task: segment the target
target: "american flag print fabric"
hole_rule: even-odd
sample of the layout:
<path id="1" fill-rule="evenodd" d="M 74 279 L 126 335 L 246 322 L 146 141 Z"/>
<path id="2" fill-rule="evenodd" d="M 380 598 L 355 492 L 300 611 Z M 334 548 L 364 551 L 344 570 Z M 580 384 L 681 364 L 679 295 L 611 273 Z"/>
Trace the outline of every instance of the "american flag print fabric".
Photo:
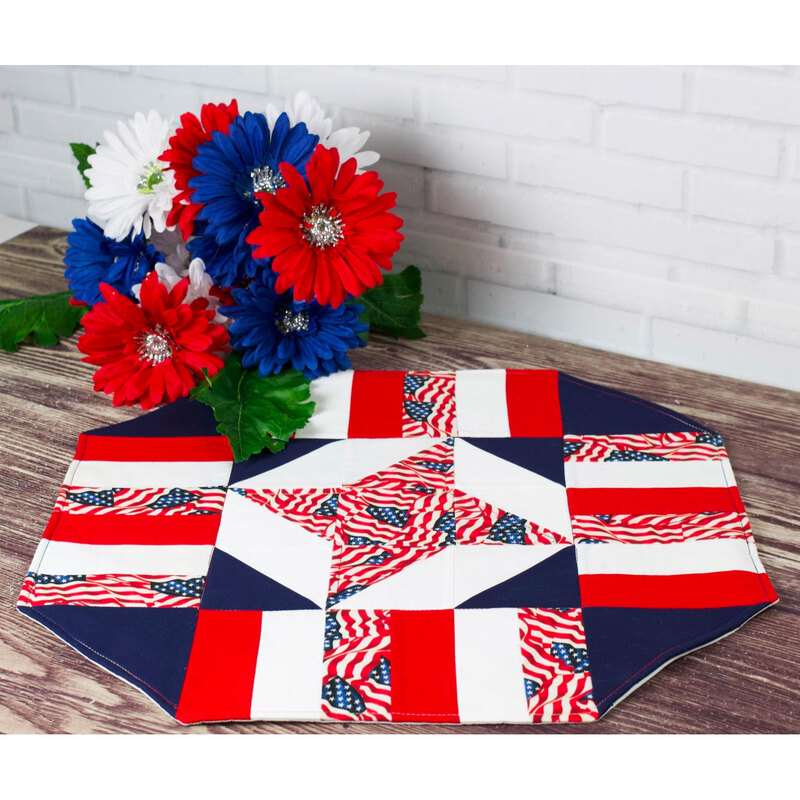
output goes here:
<path id="1" fill-rule="evenodd" d="M 598 712 L 593 699 L 591 677 L 580 609 L 520 609 L 519 614 L 525 688 L 529 712 L 533 722 L 588 722 L 597 718 Z"/>
<path id="2" fill-rule="evenodd" d="M 564 452 L 566 460 L 575 461 L 638 461 L 647 460 L 670 461 L 697 461 L 720 460 L 727 457 L 720 435 L 704 432 L 683 432 L 677 433 L 606 436 L 564 436 Z"/>
<path id="3" fill-rule="evenodd" d="M 100 665 L 136 686 L 181 723 L 235 720 L 521 724 L 593 722 L 671 660 L 727 635 L 778 600 L 762 565 L 721 435 L 665 407 L 551 370 L 347 371 L 311 383 L 316 415 L 282 451 L 236 463 L 207 406 L 183 400 L 129 422 L 83 433 L 19 595 L 18 609 Z"/>
<path id="4" fill-rule="evenodd" d="M 103 488 L 72 486 L 62 487 L 56 505 L 57 509 L 72 514 L 121 514 L 130 515 L 221 514 L 224 503 L 226 487 L 214 487 L 191 489 L 172 488 L 138 489 Z"/>
<path id="5" fill-rule="evenodd" d="M 309 531 L 325 538 L 332 538 L 335 534 L 339 500 L 339 489 L 321 489 L 302 492 L 286 489 L 270 490 L 248 489 L 238 489 L 240 494 L 282 516 L 301 525 Z"/>
<path id="6" fill-rule="evenodd" d="M 456 435 L 455 416 L 455 373 L 410 372 L 405 374 L 403 386 L 403 436 L 443 436 L 448 437 Z"/>
<path id="7" fill-rule="evenodd" d="M 455 489 L 453 496 L 453 506 L 457 513 L 458 524 L 455 535 L 457 544 L 549 544 L 570 543 L 570 539 L 566 534 L 553 532 L 534 523 L 498 508 L 475 497 Z"/>
<path id="8" fill-rule="evenodd" d="M 42 605 L 63 605 L 86 606 L 189 608 L 199 607 L 204 579 L 185 576 L 97 575 L 49 575 L 29 573 L 25 580 L 19 599 L 20 604 L 33 606 Z"/>
<path id="9" fill-rule="evenodd" d="M 331 719 L 345 721 L 391 721 L 391 662 L 390 611 L 357 610 L 326 613 L 324 654 L 323 713 Z"/>
<path id="10" fill-rule="evenodd" d="M 573 537 L 577 543 L 623 542 L 645 544 L 671 543 L 692 540 L 729 538 L 738 539 L 748 539 L 752 536 L 747 515 L 738 512 L 722 513 L 707 512 L 685 514 L 635 515 L 625 514 L 577 515 L 572 518 Z"/>

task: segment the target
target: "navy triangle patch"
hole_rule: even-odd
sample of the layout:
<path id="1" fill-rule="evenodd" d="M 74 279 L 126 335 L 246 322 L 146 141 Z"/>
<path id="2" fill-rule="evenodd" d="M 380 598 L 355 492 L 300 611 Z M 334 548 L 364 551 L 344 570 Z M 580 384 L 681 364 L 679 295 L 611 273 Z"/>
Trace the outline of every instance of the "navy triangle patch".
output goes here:
<path id="1" fill-rule="evenodd" d="M 180 697 L 192 644 L 198 615 L 197 609 L 165 608 L 113 608 L 61 605 L 18 607 L 22 613 L 40 622 L 92 661 L 138 687 L 174 717 Z"/>
<path id="2" fill-rule="evenodd" d="M 320 608 L 306 597 L 296 592 L 220 549 L 215 549 L 209 567 L 205 590 L 201 602 L 201 609 L 228 610 L 281 610 L 314 609 Z"/>
<path id="3" fill-rule="evenodd" d="M 465 438 L 464 440 L 473 446 L 562 485 L 565 485 L 563 438 L 542 438 L 508 437 L 506 438 Z"/>
<path id="4" fill-rule="evenodd" d="M 604 435 L 647 433 L 662 433 L 698 430 L 707 431 L 706 427 L 672 410 L 614 389 L 587 382 L 559 372 L 559 397 L 564 434 L 589 435 Z"/>
<path id="5" fill-rule="evenodd" d="M 146 414 L 127 421 L 87 431 L 87 435 L 95 435 L 129 437 L 187 437 L 196 436 L 213 437 L 220 436 L 211 406 L 186 398 L 181 398 Z"/>
<path id="6" fill-rule="evenodd" d="M 770 604 L 766 603 L 760 605 L 706 609 L 641 609 L 619 608 L 584 608 L 582 612 L 594 697 L 601 715 L 607 711 L 631 689 L 676 657 L 711 642 L 735 630 Z"/>
<path id="7" fill-rule="evenodd" d="M 505 581 L 494 586 L 470 598 L 457 607 L 464 608 L 575 608 L 580 606 L 580 596 L 575 548 L 571 546 L 561 549 L 554 555 Z M 545 547 L 548 545 L 528 545 L 536 547 Z"/>

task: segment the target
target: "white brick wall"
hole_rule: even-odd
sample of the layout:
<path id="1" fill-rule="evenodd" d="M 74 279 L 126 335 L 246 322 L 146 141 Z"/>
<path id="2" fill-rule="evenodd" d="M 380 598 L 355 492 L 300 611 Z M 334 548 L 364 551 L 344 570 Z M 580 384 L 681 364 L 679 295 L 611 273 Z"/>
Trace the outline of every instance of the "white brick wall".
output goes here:
<path id="1" fill-rule="evenodd" d="M 423 270 L 429 310 L 663 361 L 800 390 L 800 67 L 766 71 L 731 67 L 233 67 L 0 67 L 0 213 L 67 228 L 73 215 L 83 215 L 83 185 L 73 168 L 68 141 L 96 142 L 116 118 L 153 107 L 175 115 L 206 102 L 239 98 L 241 107 L 262 110 L 265 103 L 305 87 L 340 115 L 340 122 L 372 130 L 370 145 L 383 154 L 379 167 L 389 189 L 396 190 L 407 237 L 396 263 L 417 263 Z"/>

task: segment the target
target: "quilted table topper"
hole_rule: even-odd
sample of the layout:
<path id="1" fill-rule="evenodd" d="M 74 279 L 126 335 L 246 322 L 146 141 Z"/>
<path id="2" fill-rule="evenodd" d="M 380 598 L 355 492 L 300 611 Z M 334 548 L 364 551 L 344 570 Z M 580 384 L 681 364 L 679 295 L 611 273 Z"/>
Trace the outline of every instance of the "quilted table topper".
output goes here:
<path id="1" fill-rule="evenodd" d="M 22 588 L 18 608 L 101 666 L 137 687 L 180 722 L 262 719 L 484 723 L 591 722 L 667 663 L 726 635 L 778 600 L 760 562 L 721 437 L 698 422 L 649 402 L 553 371 L 477 370 L 446 373 L 350 371 L 312 382 L 317 413 L 284 451 L 235 464 L 207 406 L 186 399 L 131 421 L 84 433 Z"/>

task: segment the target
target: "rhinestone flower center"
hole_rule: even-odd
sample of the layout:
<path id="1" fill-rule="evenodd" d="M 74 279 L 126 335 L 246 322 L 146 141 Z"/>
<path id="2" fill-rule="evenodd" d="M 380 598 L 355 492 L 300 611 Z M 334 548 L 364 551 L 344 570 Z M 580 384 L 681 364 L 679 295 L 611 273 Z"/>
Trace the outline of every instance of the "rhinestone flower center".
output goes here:
<path id="1" fill-rule="evenodd" d="M 156 325 L 152 328 L 142 331 L 137 337 L 138 347 L 137 352 L 141 360 L 149 362 L 152 366 L 156 366 L 172 358 L 176 348 L 171 336 L 160 325 Z"/>
<path id="2" fill-rule="evenodd" d="M 280 172 L 274 171 L 268 166 L 254 168 L 250 173 L 250 177 L 252 182 L 252 191 L 245 192 L 245 197 L 256 202 L 255 193 L 262 192 L 273 194 L 279 189 L 283 188 L 287 185 Z"/>
<path id="3" fill-rule="evenodd" d="M 275 321 L 276 326 L 282 334 L 286 335 L 292 333 L 308 332 L 309 328 L 309 312 L 305 310 L 294 312 L 288 307 L 282 312 L 277 315 Z"/>
<path id="4" fill-rule="evenodd" d="M 323 248 L 330 246 L 336 246 L 344 237 L 343 231 L 345 224 L 340 214 L 331 207 L 325 204 L 320 204 L 313 207 L 310 212 L 304 215 L 300 226 L 302 234 L 306 241 L 314 247 Z"/>
<path id="5" fill-rule="evenodd" d="M 161 167 L 156 162 L 152 161 L 145 165 L 144 170 L 140 175 L 136 187 L 138 192 L 144 194 L 151 193 L 154 187 L 163 182 L 164 178 Z"/>

